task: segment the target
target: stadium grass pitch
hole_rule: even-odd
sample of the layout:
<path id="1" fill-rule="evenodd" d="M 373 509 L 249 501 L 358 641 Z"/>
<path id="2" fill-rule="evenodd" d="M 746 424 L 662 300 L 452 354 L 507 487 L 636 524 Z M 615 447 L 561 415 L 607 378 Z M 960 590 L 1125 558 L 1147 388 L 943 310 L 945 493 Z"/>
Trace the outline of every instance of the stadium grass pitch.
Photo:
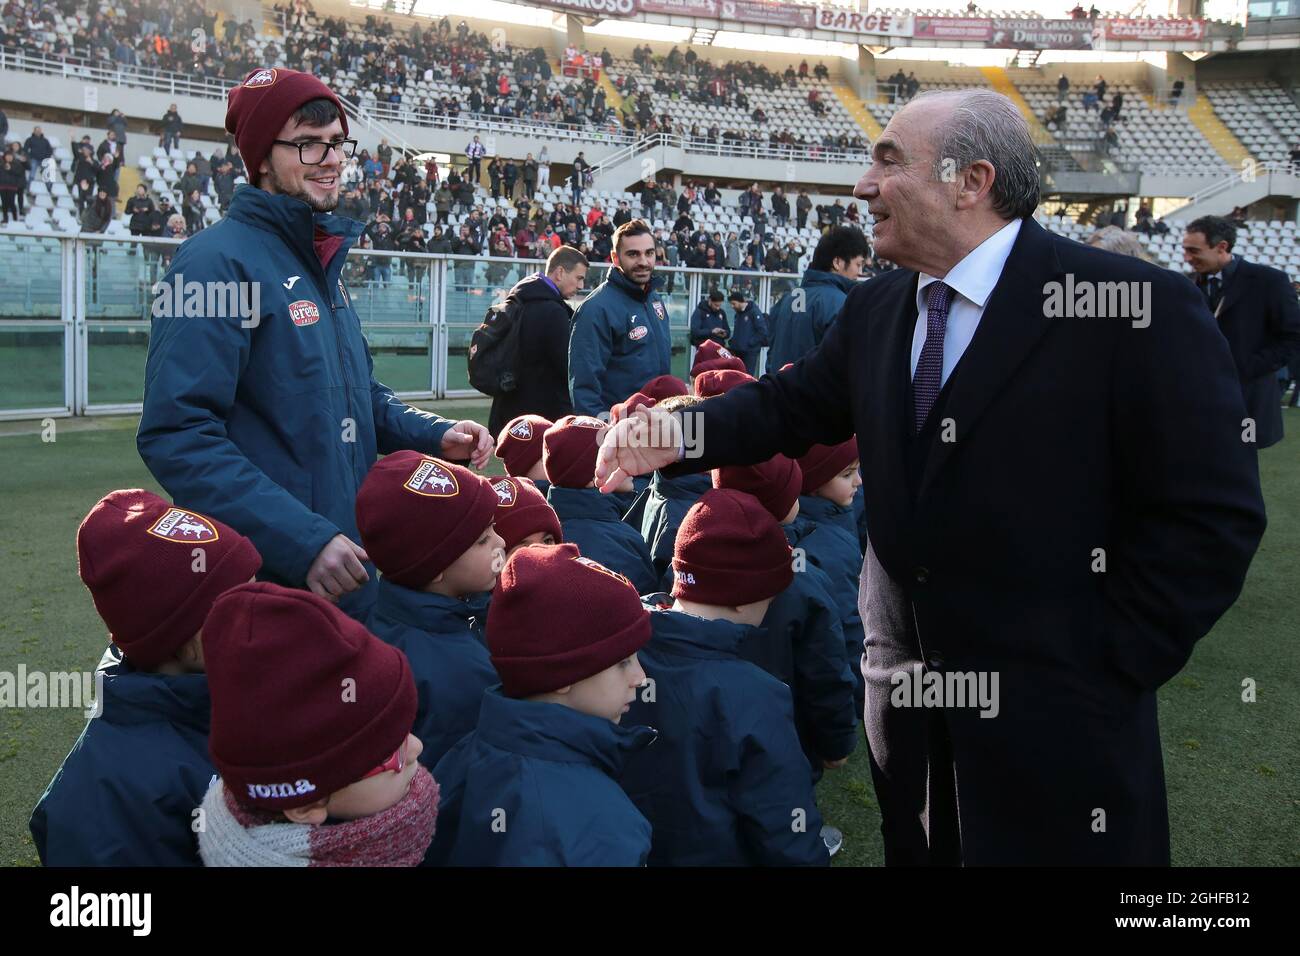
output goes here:
<path id="1" fill-rule="evenodd" d="M 1169 801 L 1175 865 L 1300 865 L 1300 647 L 1295 630 L 1300 622 L 1300 412 L 1287 411 L 1291 437 L 1260 455 L 1270 525 L 1238 602 L 1199 646 L 1190 662 L 1158 695 Z M 94 667 L 105 644 L 105 630 L 76 572 L 75 529 L 98 497 L 115 488 L 144 487 L 162 493 L 135 452 L 133 417 L 60 422 L 55 443 L 42 442 L 37 422 L 0 425 L 0 595 L 0 670 L 82 671 Z M 80 709 L 0 709 L 0 865 L 36 865 L 39 861 L 26 825 L 30 811 L 84 725 Z M 835 865 L 869 865 L 883 863 L 878 810 L 862 743 L 846 767 L 826 774 L 818 793 L 825 820 L 845 831 L 845 843 Z M 486 405 L 443 402 L 428 404 L 449 416 L 487 421 Z M 1243 702 L 1243 681 L 1256 684 L 1256 702 Z"/>

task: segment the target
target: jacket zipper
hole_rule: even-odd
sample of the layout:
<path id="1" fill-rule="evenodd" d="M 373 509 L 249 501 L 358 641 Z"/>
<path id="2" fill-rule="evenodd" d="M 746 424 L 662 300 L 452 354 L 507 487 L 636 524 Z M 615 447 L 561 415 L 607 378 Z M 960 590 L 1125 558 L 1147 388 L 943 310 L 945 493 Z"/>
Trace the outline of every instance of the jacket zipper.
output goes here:
<path id="1" fill-rule="evenodd" d="M 342 334 L 331 288 L 328 284 L 328 274 L 322 269 L 322 274 L 324 278 L 325 294 L 330 307 L 333 328 L 336 341 L 336 348 L 340 363 L 340 369 L 344 385 L 346 406 L 348 415 L 353 421 L 353 441 L 349 443 L 351 447 L 350 455 L 355 481 L 356 463 L 356 429 L 358 425 L 353 410 L 350 382 L 346 365 L 346 359 L 342 344 Z"/>

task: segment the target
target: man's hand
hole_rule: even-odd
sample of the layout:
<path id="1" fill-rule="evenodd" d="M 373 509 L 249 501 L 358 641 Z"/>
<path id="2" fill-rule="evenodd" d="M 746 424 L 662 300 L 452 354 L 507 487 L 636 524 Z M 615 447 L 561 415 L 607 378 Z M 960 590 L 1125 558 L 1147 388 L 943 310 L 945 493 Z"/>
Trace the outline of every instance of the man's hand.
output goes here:
<path id="1" fill-rule="evenodd" d="M 442 456 L 448 460 L 462 461 L 468 458 L 474 467 L 480 469 L 486 465 L 494 444 L 494 439 L 488 430 L 481 424 L 467 419 L 455 423 L 444 433 L 441 444 Z"/>
<path id="2" fill-rule="evenodd" d="M 722 327 L 716 327 L 711 330 L 715 336 L 725 339 L 729 337 L 729 333 L 728 330 Z"/>
<path id="3" fill-rule="evenodd" d="M 365 550 L 340 533 L 334 537 L 323 547 L 314 560 L 306 575 L 307 586 L 314 593 L 335 603 L 345 594 L 359 589 L 368 581 L 369 575 L 361 562 L 369 560 Z"/>
<path id="4" fill-rule="evenodd" d="M 604 430 L 598 454 L 595 475 L 596 486 L 605 494 L 616 490 L 627 478 L 647 474 L 677 461 L 681 445 L 682 430 L 680 420 L 673 414 L 654 408 L 640 407 L 631 415 Z"/>

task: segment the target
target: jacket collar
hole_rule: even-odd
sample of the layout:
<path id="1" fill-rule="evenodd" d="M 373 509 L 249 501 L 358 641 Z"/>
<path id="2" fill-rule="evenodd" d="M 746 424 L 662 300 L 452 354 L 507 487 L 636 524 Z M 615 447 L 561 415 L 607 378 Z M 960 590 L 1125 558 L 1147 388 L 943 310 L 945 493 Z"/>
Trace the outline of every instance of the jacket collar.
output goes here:
<path id="1" fill-rule="evenodd" d="M 562 521 L 572 519 L 589 519 L 621 522 L 622 514 L 620 502 L 612 495 L 603 494 L 596 488 L 575 489 L 552 486 L 546 492 L 547 499 Z"/>
<path id="2" fill-rule="evenodd" d="M 376 599 L 376 612 L 388 618 L 425 631 L 434 630 L 441 632 L 460 629 L 443 626 L 432 627 L 437 622 L 451 620 L 462 622 L 467 634 L 482 625 L 487 603 L 478 597 L 464 600 L 430 592 L 424 592 L 401 586 L 381 576 Z"/>
<path id="3" fill-rule="evenodd" d="M 485 691 L 480 709 L 477 733 L 481 740 L 502 750 L 540 759 L 594 766 L 612 777 L 619 777 L 627 756 L 648 747 L 658 736 L 656 731 L 646 726 L 624 727 L 606 719 L 589 715 L 560 704 L 514 699 L 505 696 L 499 684 Z"/>
<path id="4" fill-rule="evenodd" d="M 167 675 L 135 669 L 124 657 L 120 648 L 110 644 L 96 668 L 96 680 L 102 675 L 102 695 L 95 703 L 102 707 L 102 717 L 110 723 L 118 725 L 140 724 L 161 720 L 190 727 L 206 734 L 209 728 L 210 701 L 207 677 L 203 674 Z"/>
<path id="5" fill-rule="evenodd" d="M 669 478 L 656 471 L 649 482 L 654 492 L 665 498 L 689 500 L 694 501 L 713 487 L 711 472 L 685 475 Z"/>
<path id="6" fill-rule="evenodd" d="M 853 280 L 835 273 L 818 270 L 807 269 L 800 286 L 807 287 L 818 285 L 834 285 L 847 294 L 858 284 Z"/>
<path id="7" fill-rule="evenodd" d="M 700 659 L 721 660 L 735 658 L 741 645 L 760 629 L 724 620 L 710 620 L 686 613 L 662 608 L 661 603 L 671 603 L 671 598 L 661 593 L 644 597 L 642 602 L 651 612 L 652 648 L 664 650 L 677 655 Z"/>
<path id="8" fill-rule="evenodd" d="M 348 250 L 365 229 L 364 224 L 330 213 L 315 213 L 306 203 L 288 196 L 270 193 L 245 183 L 236 189 L 227 214 L 229 218 L 272 233 L 282 240 L 302 264 L 327 280 L 325 292 L 330 288 L 342 269 Z M 322 269 L 314 247 L 314 236 L 316 227 L 344 240 L 332 258 L 327 271 Z"/>
<path id="9" fill-rule="evenodd" d="M 857 538 L 856 521 L 852 507 L 846 508 L 819 496 L 813 495 L 801 495 L 799 499 L 800 509 L 799 517 L 804 517 L 817 524 L 825 524 L 838 526 L 850 531 Z"/>

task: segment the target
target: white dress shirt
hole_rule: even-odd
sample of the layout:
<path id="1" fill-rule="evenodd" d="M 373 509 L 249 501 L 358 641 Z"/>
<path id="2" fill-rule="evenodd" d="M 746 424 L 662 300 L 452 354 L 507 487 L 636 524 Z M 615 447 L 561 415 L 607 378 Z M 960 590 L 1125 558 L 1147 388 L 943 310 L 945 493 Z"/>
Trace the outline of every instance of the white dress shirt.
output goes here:
<path id="1" fill-rule="evenodd" d="M 972 340 L 992 291 L 999 279 L 1020 229 L 1021 219 L 1015 219 L 990 236 L 955 265 L 942 279 L 954 292 L 949 312 L 944 340 L 941 386 L 945 383 Z M 941 279 L 923 272 L 918 275 L 917 312 L 911 351 L 911 372 L 914 377 L 927 335 L 927 286 Z"/>

